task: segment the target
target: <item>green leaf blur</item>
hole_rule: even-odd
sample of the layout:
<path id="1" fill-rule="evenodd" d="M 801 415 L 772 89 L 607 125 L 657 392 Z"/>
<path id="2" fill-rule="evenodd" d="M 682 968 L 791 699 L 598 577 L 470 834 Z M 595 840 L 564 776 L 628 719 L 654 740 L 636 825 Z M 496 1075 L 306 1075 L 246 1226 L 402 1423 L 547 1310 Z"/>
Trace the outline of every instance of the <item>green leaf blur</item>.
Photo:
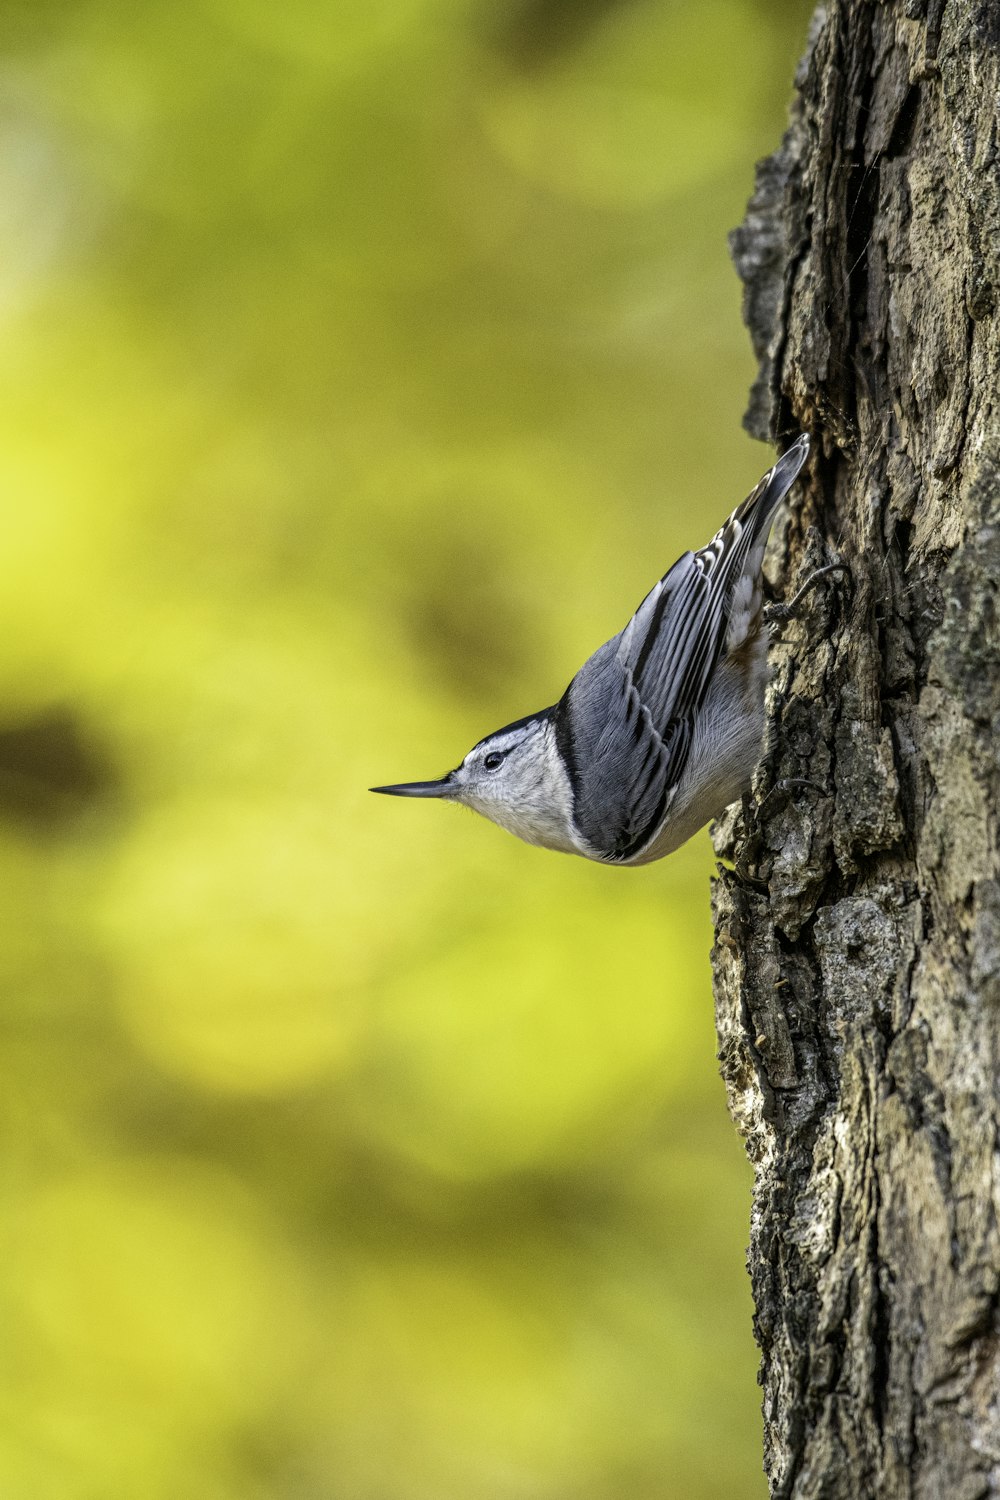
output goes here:
<path id="1" fill-rule="evenodd" d="M 4 1500 L 693 1500 L 762 1495 L 750 1306 L 743 1271 L 749 1178 L 716 1074 L 708 966 L 710 849 L 704 835 L 660 867 L 618 872 L 534 850 L 449 807 L 370 798 L 367 785 L 440 774 L 487 730 L 549 702 L 683 548 L 703 542 L 767 464 L 738 425 L 753 370 L 724 234 L 741 216 L 756 159 L 775 144 L 804 23 L 805 0 L 372 0 L 17 0 L 3 18 L 0 178 L 0 456 L 5 511 L 0 561 L 0 844 L 4 1174 L 0 1482 Z"/>

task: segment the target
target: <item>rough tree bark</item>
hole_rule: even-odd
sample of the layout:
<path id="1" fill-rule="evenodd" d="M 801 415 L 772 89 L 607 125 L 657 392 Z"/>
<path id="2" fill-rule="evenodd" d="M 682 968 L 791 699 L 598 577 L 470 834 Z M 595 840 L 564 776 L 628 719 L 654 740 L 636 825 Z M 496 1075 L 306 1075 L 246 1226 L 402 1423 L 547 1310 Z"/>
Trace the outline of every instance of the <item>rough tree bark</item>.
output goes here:
<path id="1" fill-rule="evenodd" d="M 756 1170 L 749 1254 L 764 1386 L 765 1464 L 773 1496 L 967 1500 L 1000 1493 L 1000 1266 L 997 1073 L 1000 1048 L 1000 630 L 997 625 L 1000 578 L 1000 0 L 833 0 L 816 13 L 784 143 L 759 169 L 756 192 L 733 246 L 761 371 L 746 420 L 757 437 L 808 430 L 815 438 L 806 497 L 779 540 L 785 590 L 815 564 L 839 555 L 851 563 L 853 591 L 821 593 L 775 652 L 771 748 L 756 778 L 757 827 L 720 829 L 719 851 L 738 852 L 760 881 L 724 873 L 715 887 L 715 975 L 720 1055 L 730 1106 Z"/>

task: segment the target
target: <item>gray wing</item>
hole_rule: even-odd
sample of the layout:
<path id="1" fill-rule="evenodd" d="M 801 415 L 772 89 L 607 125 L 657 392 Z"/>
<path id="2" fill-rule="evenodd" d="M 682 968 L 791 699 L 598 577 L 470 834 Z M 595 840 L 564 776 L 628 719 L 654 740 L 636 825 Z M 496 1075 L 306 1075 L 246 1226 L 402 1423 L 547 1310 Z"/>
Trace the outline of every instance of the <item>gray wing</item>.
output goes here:
<path id="1" fill-rule="evenodd" d="M 688 759 L 695 721 L 719 658 L 730 645 L 731 606 L 736 585 L 748 572 L 758 575 L 772 514 L 794 480 L 809 449 L 805 437 L 789 450 L 702 550 L 682 556 L 643 601 L 625 628 L 584 663 L 554 711 L 557 740 L 570 777 L 577 829 L 603 860 L 622 861 L 632 858 L 650 842 L 665 818 Z"/>

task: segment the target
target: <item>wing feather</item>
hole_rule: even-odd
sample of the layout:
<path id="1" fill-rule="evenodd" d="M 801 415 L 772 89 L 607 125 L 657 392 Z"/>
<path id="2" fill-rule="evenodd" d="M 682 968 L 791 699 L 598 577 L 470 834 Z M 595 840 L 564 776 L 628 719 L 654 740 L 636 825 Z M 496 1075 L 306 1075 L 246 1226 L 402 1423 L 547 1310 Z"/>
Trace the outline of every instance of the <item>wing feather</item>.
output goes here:
<path id="1" fill-rule="evenodd" d="M 721 655 L 726 651 L 730 606 L 736 585 L 749 570 L 759 572 L 771 517 L 804 462 L 808 444 L 801 439 L 762 480 L 704 548 L 684 554 L 652 589 L 623 630 L 599 649 L 578 673 L 555 709 L 556 737 L 570 776 L 577 829 L 603 860 L 630 860 L 652 840 L 667 814 L 689 757 L 696 718 Z"/>

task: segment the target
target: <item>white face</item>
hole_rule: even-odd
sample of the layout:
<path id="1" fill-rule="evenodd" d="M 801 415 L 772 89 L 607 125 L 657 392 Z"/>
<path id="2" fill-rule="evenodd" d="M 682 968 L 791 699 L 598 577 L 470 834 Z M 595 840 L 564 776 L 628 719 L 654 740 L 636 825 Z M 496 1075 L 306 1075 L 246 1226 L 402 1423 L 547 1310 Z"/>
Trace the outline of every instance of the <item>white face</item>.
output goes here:
<path id="1" fill-rule="evenodd" d="M 556 753 L 551 725 L 544 718 L 501 730 L 474 747 L 452 775 L 452 797 L 530 843 L 568 852 L 577 851 L 571 830 L 571 794 L 566 777 Z"/>

